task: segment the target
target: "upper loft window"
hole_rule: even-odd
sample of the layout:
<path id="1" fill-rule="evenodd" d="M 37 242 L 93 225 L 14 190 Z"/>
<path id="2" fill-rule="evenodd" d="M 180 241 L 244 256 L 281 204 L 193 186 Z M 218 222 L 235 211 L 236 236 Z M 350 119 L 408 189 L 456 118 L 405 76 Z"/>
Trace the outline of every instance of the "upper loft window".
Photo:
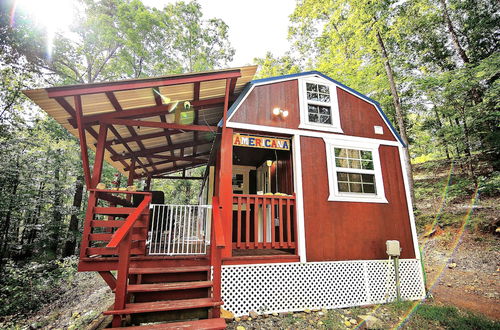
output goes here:
<path id="1" fill-rule="evenodd" d="M 337 132 L 341 132 L 336 91 L 336 86 L 328 81 L 323 79 L 315 78 L 302 79 L 300 85 L 301 109 L 301 121 L 300 128 Z"/>
<path id="2" fill-rule="evenodd" d="M 331 111 L 331 101 L 329 87 L 325 85 L 306 82 L 307 99 L 308 107 L 308 119 L 310 123 L 332 124 Z"/>

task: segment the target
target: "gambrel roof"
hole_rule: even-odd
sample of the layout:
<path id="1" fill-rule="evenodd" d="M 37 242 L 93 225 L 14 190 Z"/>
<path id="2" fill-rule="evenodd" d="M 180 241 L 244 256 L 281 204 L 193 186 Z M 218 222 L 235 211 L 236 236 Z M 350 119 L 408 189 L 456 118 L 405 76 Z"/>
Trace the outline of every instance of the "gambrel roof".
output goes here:
<path id="1" fill-rule="evenodd" d="M 229 109 L 228 118 L 231 118 L 233 113 L 238 109 L 240 105 L 252 90 L 253 88 L 257 86 L 275 83 L 281 81 L 294 80 L 303 77 L 313 76 L 320 77 L 329 81 L 336 85 L 338 87 L 348 92 L 373 105 L 389 128 L 394 136 L 402 145 L 406 147 L 404 142 L 382 109 L 378 102 L 363 94 L 333 79 L 318 71 L 308 71 L 300 73 L 285 75 L 260 79 L 252 80 L 245 88 Z M 222 125 L 220 121 L 218 125 Z"/>

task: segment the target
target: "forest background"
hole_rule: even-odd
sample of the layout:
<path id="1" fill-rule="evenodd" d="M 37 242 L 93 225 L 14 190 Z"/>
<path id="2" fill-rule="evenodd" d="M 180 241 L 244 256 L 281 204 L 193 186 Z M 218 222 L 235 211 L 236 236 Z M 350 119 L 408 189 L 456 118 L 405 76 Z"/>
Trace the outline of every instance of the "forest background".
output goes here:
<path id="1" fill-rule="evenodd" d="M 78 142 L 66 130 L 27 100 L 21 90 L 43 87 L 116 80 L 214 69 L 227 67 L 235 52 L 228 40 L 228 26 L 220 19 L 203 17 L 201 7 L 196 1 L 171 3 L 163 9 L 149 8 L 137 0 L 78 0 L 77 13 L 71 27 L 71 35 L 52 34 L 28 13 L 12 12 L 12 1 L 2 1 L 0 10 L 0 302 L 0 316 L 36 310 L 36 301 L 50 294 L 44 289 L 66 275 L 63 258 L 77 254 L 86 199 Z M 429 164 L 427 170 L 432 176 L 433 166 L 452 165 L 460 175 L 448 183 L 460 194 L 478 193 L 484 197 L 500 196 L 500 117 L 499 100 L 500 52 L 500 2 L 484 0 L 379 0 L 299 0 L 289 22 L 289 52 L 283 56 L 266 55 L 253 61 L 260 66 L 258 78 L 313 70 L 317 70 L 378 101 L 408 145 L 408 158 L 414 166 Z M 165 190 L 168 203 L 188 204 L 197 203 L 200 182 L 188 180 L 166 180 L 154 183 L 154 189 Z M 106 164 L 103 177 L 106 185 L 124 186 L 127 180 Z M 473 230 L 494 234 L 499 225 L 498 215 L 476 225 Z M 417 202 L 426 192 L 417 183 L 414 195 Z M 423 229 L 429 219 L 418 218 Z M 416 215 L 426 213 L 416 205 Z M 202 173 L 204 168 L 192 170 Z"/>

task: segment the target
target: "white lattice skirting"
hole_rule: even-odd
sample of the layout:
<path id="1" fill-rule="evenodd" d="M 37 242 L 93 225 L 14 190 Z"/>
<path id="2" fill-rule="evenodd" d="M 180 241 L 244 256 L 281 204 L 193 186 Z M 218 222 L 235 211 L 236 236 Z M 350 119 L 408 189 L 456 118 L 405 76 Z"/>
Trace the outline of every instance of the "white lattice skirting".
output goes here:
<path id="1" fill-rule="evenodd" d="M 262 264 L 254 265 L 230 265 L 222 267 L 222 298 L 224 302 L 223 308 L 232 312 L 237 316 L 245 315 L 251 310 L 266 313 L 292 311 L 321 308 L 340 308 L 372 304 L 385 303 L 396 299 L 394 265 L 386 260 L 367 260 L 359 261 Z M 405 300 L 415 300 L 424 298 L 425 292 L 420 261 L 415 259 L 400 260 L 401 297 Z"/>

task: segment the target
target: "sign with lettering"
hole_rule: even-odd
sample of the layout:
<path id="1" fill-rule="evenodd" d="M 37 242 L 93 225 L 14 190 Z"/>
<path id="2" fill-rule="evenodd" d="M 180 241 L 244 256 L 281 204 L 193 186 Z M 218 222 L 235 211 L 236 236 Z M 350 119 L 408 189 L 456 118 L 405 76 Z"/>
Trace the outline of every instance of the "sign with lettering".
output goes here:
<path id="1" fill-rule="evenodd" d="M 290 150 L 290 139 L 275 138 L 271 137 L 266 137 L 250 135 L 234 134 L 233 137 L 233 145 L 236 146 L 252 147 L 257 148 L 271 149 L 282 150 Z"/>

